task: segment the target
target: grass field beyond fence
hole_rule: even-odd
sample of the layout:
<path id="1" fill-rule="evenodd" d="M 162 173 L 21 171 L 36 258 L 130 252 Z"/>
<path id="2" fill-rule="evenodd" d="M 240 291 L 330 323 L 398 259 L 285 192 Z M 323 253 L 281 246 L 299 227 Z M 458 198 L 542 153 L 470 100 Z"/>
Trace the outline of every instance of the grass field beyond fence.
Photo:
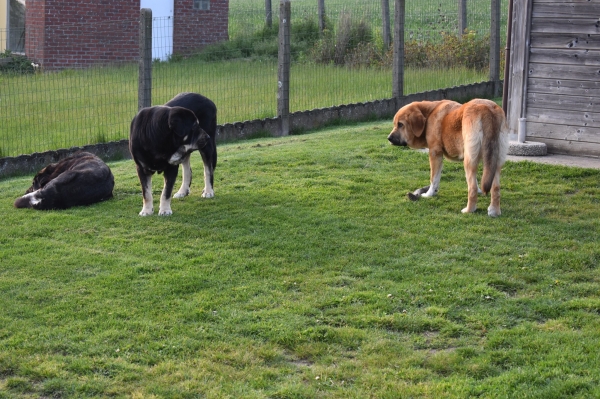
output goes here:
<path id="1" fill-rule="evenodd" d="M 116 182 L 114 200 L 64 211 L 14 210 L 12 203 L 31 183 L 31 176 L 0 180 L 0 355 L 0 398 L 328 398 L 581 398 L 600 397 L 600 244 L 600 170 L 508 162 L 502 173 L 502 216 L 493 220 L 485 214 L 489 198 L 480 198 L 480 211 L 466 216 L 460 213 L 466 202 L 466 186 L 462 164 L 445 163 L 439 196 L 410 203 L 405 193 L 427 183 L 429 176 L 426 154 L 392 146 L 385 141 L 392 124 L 385 120 L 301 135 L 220 145 L 214 199 L 201 199 L 201 158 L 194 153 L 195 179 L 191 196 L 172 202 L 172 217 L 138 217 L 143 200 L 132 160 L 110 163 Z M 160 177 L 155 177 L 155 201 L 159 196 Z"/>
<path id="2" fill-rule="evenodd" d="M 137 111 L 137 65 L 127 65 L 119 67 L 95 68 L 80 70 L 70 70 L 49 74 L 14 76 L 0 76 L 0 86 L 5 85 L 0 102 L 7 102 L 5 110 L 0 112 L 0 157 L 13 156 L 56 149 L 121 140 L 129 137 L 129 126 Z M 218 108 L 218 122 L 222 124 L 277 116 L 277 61 L 260 61 L 233 60 L 221 62 L 198 62 L 195 58 L 172 63 L 158 63 L 154 66 L 152 105 L 164 104 L 177 93 L 189 91 L 202 93 L 213 100 Z M 392 75 L 390 70 L 360 70 L 308 63 L 294 63 L 291 73 L 291 112 L 391 98 Z M 486 80 L 486 72 L 463 68 L 456 68 L 451 71 L 407 69 L 405 88 L 406 94 Z"/>

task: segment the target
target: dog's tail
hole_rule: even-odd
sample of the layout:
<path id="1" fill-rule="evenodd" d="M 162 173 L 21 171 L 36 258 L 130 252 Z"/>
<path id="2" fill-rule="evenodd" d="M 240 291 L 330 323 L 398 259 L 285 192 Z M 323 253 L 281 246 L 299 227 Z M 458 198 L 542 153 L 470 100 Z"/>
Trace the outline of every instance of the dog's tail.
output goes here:
<path id="1" fill-rule="evenodd" d="M 501 109 L 500 112 L 489 112 L 482 121 L 483 138 L 482 143 L 483 167 L 483 175 L 481 181 L 481 188 L 484 194 L 489 193 L 491 189 L 496 173 L 503 165 L 507 157 L 509 145 L 509 134 L 506 119 Z"/>

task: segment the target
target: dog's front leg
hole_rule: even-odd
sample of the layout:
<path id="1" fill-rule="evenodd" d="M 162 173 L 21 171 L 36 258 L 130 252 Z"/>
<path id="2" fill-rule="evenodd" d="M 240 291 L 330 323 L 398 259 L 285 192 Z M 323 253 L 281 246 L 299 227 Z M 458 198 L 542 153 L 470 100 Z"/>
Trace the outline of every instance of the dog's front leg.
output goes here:
<path id="1" fill-rule="evenodd" d="M 430 170 L 430 184 L 429 189 L 420 196 L 424 197 L 432 197 L 437 194 L 443 166 L 443 155 L 441 151 L 431 150 L 431 148 L 429 152 Z"/>
<path id="2" fill-rule="evenodd" d="M 179 165 L 170 165 L 164 172 L 164 185 L 160 200 L 159 216 L 167 216 L 172 214 L 171 205 L 171 197 L 173 188 L 177 178 L 178 171 Z"/>
<path id="3" fill-rule="evenodd" d="M 139 215 L 142 216 L 148 216 L 153 214 L 153 209 L 152 186 L 152 173 L 148 173 L 138 166 L 137 169 L 138 176 L 141 184 L 142 189 L 143 203 L 143 207 Z"/>
<path id="4" fill-rule="evenodd" d="M 178 192 L 173 196 L 176 198 L 182 198 L 190 194 L 191 190 L 190 189 L 192 178 L 192 172 L 190 162 L 190 153 L 184 159 L 182 163 L 181 162 L 182 168 L 182 184 Z"/>

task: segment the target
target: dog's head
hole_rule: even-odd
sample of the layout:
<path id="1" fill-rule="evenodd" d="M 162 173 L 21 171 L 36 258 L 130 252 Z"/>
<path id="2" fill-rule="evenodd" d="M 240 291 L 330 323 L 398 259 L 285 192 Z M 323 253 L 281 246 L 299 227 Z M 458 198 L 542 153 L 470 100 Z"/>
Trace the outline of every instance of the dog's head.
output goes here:
<path id="1" fill-rule="evenodd" d="M 169 128 L 172 133 L 173 143 L 177 147 L 183 144 L 197 144 L 197 148 L 202 148 L 210 139 L 209 135 L 200 127 L 199 122 L 194 113 L 189 109 L 181 107 L 172 107 L 169 111 L 168 122 Z"/>
<path id="2" fill-rule="evenodd" d="M 419 102 L 414 102 L 401 108 L 394 117 L 393 122 L 393 129 L 388 136 L 388 140 L 392 145 L 403 146 L 408 146 L 412 148 L 424 148 L 425 140 L 424 134 L 426 122 L 426 118 L 421 109 Z"/>
<path id="3" fill-rule="evenodd" d="M 24 193 L 27 194 L 38 190 L 44 187 L 45 185 L 56 177 L 54 173 L 55 168 L 56 168 L 55 164 L 50 164 L 41 170 L 35 175 L 31 186 Z"/>

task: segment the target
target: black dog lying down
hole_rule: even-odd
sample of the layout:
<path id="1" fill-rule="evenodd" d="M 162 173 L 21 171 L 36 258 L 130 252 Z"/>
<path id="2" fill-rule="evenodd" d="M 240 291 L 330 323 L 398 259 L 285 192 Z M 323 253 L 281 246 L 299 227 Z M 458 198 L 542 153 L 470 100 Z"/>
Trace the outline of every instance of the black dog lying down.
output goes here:
<path id="1" fill-rule="evenodd" d="M 195 114 L 191 110 L 178 106 L 155 106 L 141 109 L 131 122 L 129 148 L 137 169 L 137 173 L 142 187 L 143 205 L 140 215 L 147 216 L 153 214 L 152 181 L 152 175 L 156 172 L 160 173 L 164 172 L 164 186 L 160 200 L 159 215 L 171 215 L 171 194 L 178 174 L 179 164 L 186 162 L 189 169 L 189 157 L 191 152 L 201 149 L 210 144 L 211 138 L 201 127 Z M 184 174 L 184 187 L 188 177 L 186 196 L 189 191 L 189 184 L 192 176 Z"/>
<path id="2" fill-rule="evenodd" d="M 87 152 L 79 152 L 56 163 L 50 164 L 37 173 L 33 180 L 32 186 L 27 190 L 25 195 L 17 199 L 13 205 L 17 208 L 32 208 L 40 210 L 65 209 L 75 206 L 91 204 L 112 198 L 114 185 L 114 177 L 109 167 L 99 157 Z"/>

